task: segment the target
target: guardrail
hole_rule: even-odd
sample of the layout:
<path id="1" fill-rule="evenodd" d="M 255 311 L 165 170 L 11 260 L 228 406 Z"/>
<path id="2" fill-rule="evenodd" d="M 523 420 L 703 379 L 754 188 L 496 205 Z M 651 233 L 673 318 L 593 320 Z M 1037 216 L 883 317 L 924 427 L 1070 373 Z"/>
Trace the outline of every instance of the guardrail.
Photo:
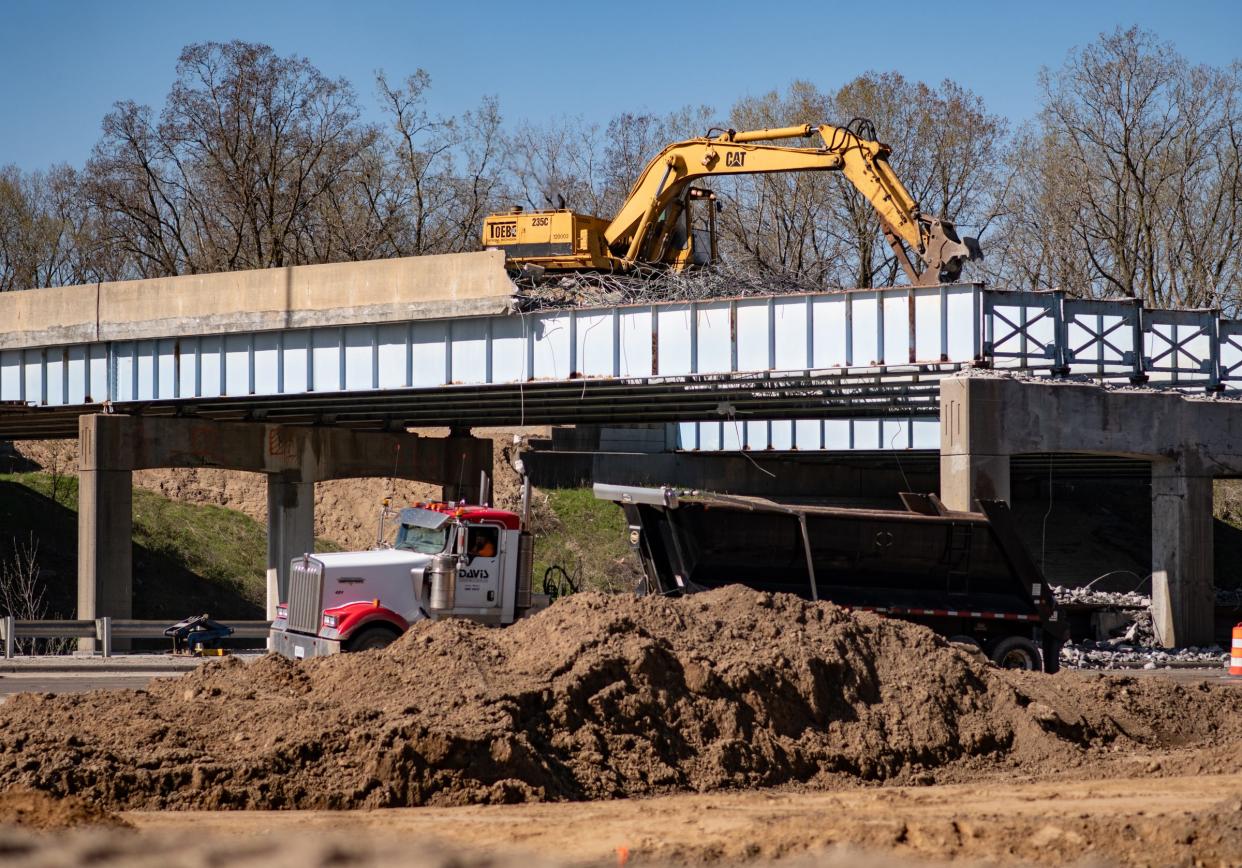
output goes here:
<path id="1" fill-rule="evenodd" d="M 65 638 L 90 638 L 100 642 L 101 655 L 106 658 L 111 656 L 113 639 L 164 638 L 166 629 L 173 625 L 165 620 L 119 619 L 108 617 L 78 620 L 20 620 L 10 616 L 0 618 L 0 640 L 3 644 L 5 659 L 16 655 L 16 640 L 20 638 L 60 639 Z M 272 622 L 264 620 L 242 620 L 223 623 L 233 628 L 232 639 L 267 639 Z"/>

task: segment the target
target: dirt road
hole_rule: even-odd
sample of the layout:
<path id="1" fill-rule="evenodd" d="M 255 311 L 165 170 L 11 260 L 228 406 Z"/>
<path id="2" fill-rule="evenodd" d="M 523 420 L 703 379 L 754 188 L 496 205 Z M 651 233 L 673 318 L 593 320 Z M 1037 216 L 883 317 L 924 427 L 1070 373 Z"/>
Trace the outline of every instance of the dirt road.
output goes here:
<path id="1" fill-rule="evenodd" d="M 1099 865 L 1242 864 L 1242 775 L 1157 778 L 1128 777 L 1089 781 L 998 782 L 981 785 L 863 788 L 827 793 L 768 791 L 598 802 L 450 808 L 416 808 L 342 812 L 128 812 L 123 816 L 144 832 L 292 839 L 346 831 L 365 839 L 390 838 L 410 844 L 430 840 L 483 855 L 527 857 L 586 865 L 616 865 L 618 846 L 628 849 L 631 861 L 688 864 L 777 859 L 844 844 L 902 858 L 1055 864 L 1091 856 Z"/>

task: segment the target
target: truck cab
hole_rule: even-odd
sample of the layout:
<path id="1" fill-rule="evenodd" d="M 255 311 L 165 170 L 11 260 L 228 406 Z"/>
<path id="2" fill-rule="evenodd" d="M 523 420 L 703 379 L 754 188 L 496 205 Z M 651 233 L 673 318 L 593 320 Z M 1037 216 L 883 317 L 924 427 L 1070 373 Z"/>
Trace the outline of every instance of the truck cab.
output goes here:
<path id="1" fill-rule="evenodd" d="M 271 630 L 271 650 L 293 659 L 380 648 L 392 643 L 418 619 L 460 617 L 491 625 L 506 625 L 547 605 L 546 597 L 531 594 L 532 539 L 517 513 L 484 506 L 431 502 L 394 510 L 385 505 L 382 511 L 376 549 L 366 551 L 305 554 L 291 561 L 287 596 L 278 606 Z"/>

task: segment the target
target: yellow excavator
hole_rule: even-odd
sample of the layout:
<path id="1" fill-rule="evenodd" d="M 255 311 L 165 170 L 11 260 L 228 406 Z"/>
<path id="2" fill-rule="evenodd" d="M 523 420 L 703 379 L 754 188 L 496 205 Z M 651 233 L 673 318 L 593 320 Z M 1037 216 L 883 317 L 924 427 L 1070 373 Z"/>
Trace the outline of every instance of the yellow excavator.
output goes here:
<path id="1" fill-rule="evenodd" d="M 959 239 L 952 221 L 924 214 L 887 162 L 892 149 L 876 140 L 873 126 L 865 119 L 856 119 L 845 127 L 806 125 L 738 132 L 733 130 L 671 144 L 647 165 L 612 220 L 564 209 L 529 211 L 518 208 L 484 218 L 483 247 L 505 251 L 509 268 L 555 271 L 629 271 L 643 264 L 679 269 L 716 262 L 716 196 L 695 183 L 712 176 L 807 171 L 840 171 L 866 197 L 879 215 L 881 226 L 910 282 L 917 287 L 957 281 L 965 262 L 982 258 L 975 238 Z M 810 138 L 818 133 L 823 147 L 795 147 L 769 144 L 779 140 Z M 707 220 L 694 221 L 699 202 L 706 206 Z M 917 270 L 911 254 L 923 265 Z"/>

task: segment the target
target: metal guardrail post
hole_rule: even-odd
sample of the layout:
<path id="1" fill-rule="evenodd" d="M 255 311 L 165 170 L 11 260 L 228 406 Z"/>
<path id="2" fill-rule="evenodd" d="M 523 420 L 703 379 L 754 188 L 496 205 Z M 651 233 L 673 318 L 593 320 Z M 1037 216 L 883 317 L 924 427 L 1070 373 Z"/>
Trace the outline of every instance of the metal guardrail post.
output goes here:
<path id="1" fill-rule="evenodd" d="M 1210 313 L 1208 336 L 1209 340 L 1209 362 L 1210 370 L 1207 391 L 1211 393 L 1224 390 L 1223 375 L 1221 364 L 1220 328 L 1221 322 L 1220 309 L 1213 309 Z"/>
<path id="2" fill-rule="evenodd" d="M 16 648 L 15 638 L 15 618 L 11 614 L 3 618 L 0 624 L 3 628 L 4 636 L 4 652 L 6 660 L 14 657 Z"/>
<path id="3" fill-rule="evenodd" d="M 108 616 L 104 616 L 96 619 L 96 627 L 97 637 L 100 641 L 101 645 L 101 653 L 104 658 L 108 658 L 111 656 L 112 634 L 112 619 Z"/>

